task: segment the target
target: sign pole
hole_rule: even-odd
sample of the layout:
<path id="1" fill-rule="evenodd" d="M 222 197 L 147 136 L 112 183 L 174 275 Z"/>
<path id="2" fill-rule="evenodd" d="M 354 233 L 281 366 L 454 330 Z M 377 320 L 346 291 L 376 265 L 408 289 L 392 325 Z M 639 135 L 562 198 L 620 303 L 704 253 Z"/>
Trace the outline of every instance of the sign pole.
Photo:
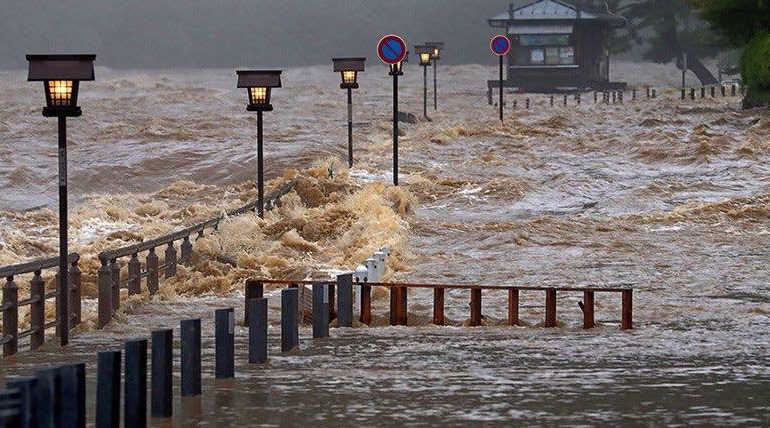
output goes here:
<path id="1" fill-rule="evenodd" d="M 504 94 L 503 73 L 504 63 L 503 56 L 499 56 L 499 74 L 500 82 L 499 93 L 500 91 L 499 98 L 499 113 L 501 124 L 504 120 Z"/>
<path id="2" fill-rule="evenodd" d="M 393 77 L 393 147 L 393 181 L 395 186 L 398 186 L 398 138 L 399 134 L 398 129 L 398 74 L 394 72 Z"/>

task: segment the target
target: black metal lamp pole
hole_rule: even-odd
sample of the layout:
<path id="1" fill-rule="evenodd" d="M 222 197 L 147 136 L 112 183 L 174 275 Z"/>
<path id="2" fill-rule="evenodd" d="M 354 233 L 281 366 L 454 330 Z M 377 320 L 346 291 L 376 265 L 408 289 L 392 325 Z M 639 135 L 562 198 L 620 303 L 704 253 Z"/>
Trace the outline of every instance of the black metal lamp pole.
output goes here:
<path id="1" fill-rule="evenodd" d="M 393 74 L 393 181 L 395 186 L 398 186 L 398 137 L 399 135 L 398 128 L 398 71 L 397 70 L 391 74 Z"/>
<path id="2" fill-rule="evenodd" d="M 59 315 L 58 331 L 61 346 L 66 346 L 69 341 L 70 310 L 69 306 L 70 292 L 68 277 L 68 206 L 67 183 L 67 152 L 66 115 L 58 115 L 58 163 L 59 185 L 59 265 L 58 302 Z"/>
<path id="3" fill-rule="evenodd" d="M 427 65 L 423 65 L 424 71 L 424 117 L 426 120 L 430 120 L 429 119 L 427 115 L 427 69 L 428 65 L 426 64 Z"/>
<path id="4" fill-rule="evenodd" d="M 435 58 L 433 64 L 433 68 L 434 90 L 434 111 L 437 111 L 437 74 L 438 62 L 438 58 Z"/>
<path id="5" fill-rule="evenodd" d="M 352 131 L 353 127 L 352 110 L 352 88 L 348 87 L 347 90 L 347 96 L 348 118 L 348 160 L 349 168 L 353 168 L 353 146 Z"/>
<path id="6" fill-rule="evenodd" d="M 258 109 L 257 114 L 257 176 L 258 198 L 258 215 L 260 218 L 264 218 L 264 190 L 263 167 L 264 169 L 263 160 L 263 111 Z"/>

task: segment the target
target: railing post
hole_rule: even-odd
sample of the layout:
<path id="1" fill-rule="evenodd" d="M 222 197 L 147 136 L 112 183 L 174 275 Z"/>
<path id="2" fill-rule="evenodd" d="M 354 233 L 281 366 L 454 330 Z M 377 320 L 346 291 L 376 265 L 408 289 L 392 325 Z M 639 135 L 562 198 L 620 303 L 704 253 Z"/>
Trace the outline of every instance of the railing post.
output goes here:
<path id="1" fill-rule="evenodd" d="M 263 364 L 267 362 L 267 350 L 268 314 L 267 298 L 255 298 L 250 301 L 249 306 L 250 313 L 248 326 L 249 330 L 249 364 Z"/>
<path id="2" fill-rule="evenodd" d="M 30 341 L 31 349 L 35 350 L 42 346 L 45 340 L 45 284 L 41 276 L 41 271 L 34 271 L 33 279 L 30 282 L 30 296 L 35 300 L 30 305 L 30 326 L 32 330 Z"/>
<path id="3" fill-rule="evenodd" d="M 556 327 L 556 289 L 546 289 L 546 305 L 545 328 L 551 328 Z"/>
<path id="4" fill-rule="evenodd" d="M 140 339 L 125 342 L 125 376 L 124 423 L 125 427 L 146 427 L 147 423 L 147 339 Z"/>
<path id="5" fill-rule="evenodd" d="M 120 307 L 120 266 L 116 259 L 112 259 L 110 265 L 110 274 L 112 293 L 112 313 L 114 314 Z"/>
<path id="6" fill-rule="evenodd" d="M 232 307 L 226 309 L 220 309 L 215 311 L 215 377 L 218 379 L 234 378 L 234 311 Z"/>
<path id="7" fill-rule="evenodd" d="M 433 320 L 433 324 L 441 326 L 445 325 L 445 316 L 444 312 L 445 300 L 445 288 L 434 288 L 434 301 Z"/>
<path id="8" fill-rule="evenodd" d="M 633 329 L 633 324 L 632 317 L 633 319 L 632 308 L 632 290 L 623 290 L 622 293 L 622 322 L 621 328 L 625 330 Z"/>
<path id="9" fill-rule="evenodd" d="M 337 323 L 338 327 L 352 327 L 353 315 L 353 273 L 348 273 L 337 276 Z"/>
<path id="10" fill-rule="evenodd" d="M 520 324 L 519 319 L 519 289 L 508 289 L 508 324 L 511 326 L 516 326 Z"/>
<path id="11" fill-rule="evenodd" d="M 582 308 L 583 312 L 583 329 L 590 329 L 595 327 L 595 295 L 594 291 L 590 291 L 586 290 L 588 291 L 584 291 L 584 300 Z"/>
<path id="12" fill-rule="evenodd" d="M 100 258 L 100 260 L 102 265 L 98 272 L 98 328 L 101 329 L 109 323 L 112 317 L 112 292 L 110 275 L 110 271 L 107 260 Z"/>
<path id="13" fill-rule="evenodd" d="M 389 322 L 391 326 L 397 325 L 399 320 L 398 302 L 399 302 L 399 287 L 390 287 L 390 299 Z"/>
<path id="14" fill-rule="evenodd" d="M 120 387 L 121 379 L 121 351 L 103 351 L 98 354 L 97 373 L 97 377 L 96 424 L 96 428 L 117 428 L 120 424 L 120 399 L 121 391 Z"/>
<path id="15" fill-rule="evenodd" d="M 3 352 L 4 356 L 8 356 L 16 354 L 18 349 L 18 287 L 14 281 L 13 276 L 6 277 L 6 283 L 3 289 L 3 304 L 10 306 L 4 311 L 3 318 L 3 336 L 11 338 L 8 342 L 3 345 Z"/>
<path id="16" fill-rule="evenodd" d="M 191 244 L 189 235 L 184 237 L 183 242 L 181 245 L 181 263 L 187 265 L 191 264 L 191 260 L 193 248 L 192 244 Z"/>
<path id="17" fill-rule="evenodd" d="M 315 282 L 312 286 L 312 322 L 313 338 L 325 338 L 329 336 L 329 301 L 328 284 L 321 282 Z"/>
<path id="18" fill-rule="evenodd" d="M 172 394 L 173 374 L 173 329 L 161 329 L 152 332 L 152 369 L 151 392 L 151 416 L 154 418 L 170 418 L 173 413 L 173 398 Z"/>
<path id="19" fill-rule="evenodd" d="M 69 277 L 71 294 L 71 301 L 70 305 L 72 317 L 72 322 L 70 325 L 71 328 L 80 324 L 82 320 L 82 290 L 81 286 L 82 278 L 82 274 L 79 268 L 79 259 L 75 259 L 71 264 Z"/>
<path id="20" fill-rule="evenodd" d="M 482 299 L 482 290 L 475 288 L 470 290 L 471 299 L 470 306 L 471 311 L 470 322 L 470 326 L 481 326 Z"/>
<path id="21" fill-rule="evenodd" d="M 244 324 L 249 325 L 250 310 L 249 306 L 252 299 L 258 299 L 263 298 L 264 292 L 264 287 L 263 283 L 258 281 L 254 279 L 247 279 L 245 283 L 245 290 L 244 319 Z"/>
<path id="22" fill-rule="evenodd" d="M 133 253 L 130 260 L 128 264 L 128 287 L 129 295 L 135 295 L 141 293 L 141 264 L 138 257 L 138 253 Z"/>
<path id="23" fill-rule="evenodd" d="M 201 319 L 189 319 L 181 322 L 181 395 L 184 397 L 201 395 Z"/>
<path id="24" fill-rule="evenodd" d="M 170 278 L 176 275 L 177 271 L 177 252 L 173 241 L 168 243 L 168 247 L 165 251 L 165 257 L 164 261 L 165 267 L 165 278 Z"/>
<path id="25" fill-rule="evenodd" d="M 372 320 L 371 313 L 371 287 L 364 282 L 361 286 L 361 292 L 360 317 L 359 319 L 362 324 L 371 325 Z"/>
<path id="26" fill-rule="evenodd" d="M 281 334 L 282 352 L 289 352 L 297 348 L 299 344 L 298 337 L 298 288 L 288 288 L 282 290 L 281 295 Z"/>
<path id="27" fill-rule="evenodd" d="M 147 283 L 148 289 L 151 295 L 153 295 L 157 293 L 159 285 L 158 257 L 155 251 L 155 248 L 151 248 L 146 258 L 147 278 Z"/>
<path id="28" fill-rule="evenodd" d="M 399 300 L 400 315 L 399 324 L 403 326 L 408 326 L 408 287 L 399 287 L 400 291 Z"/>

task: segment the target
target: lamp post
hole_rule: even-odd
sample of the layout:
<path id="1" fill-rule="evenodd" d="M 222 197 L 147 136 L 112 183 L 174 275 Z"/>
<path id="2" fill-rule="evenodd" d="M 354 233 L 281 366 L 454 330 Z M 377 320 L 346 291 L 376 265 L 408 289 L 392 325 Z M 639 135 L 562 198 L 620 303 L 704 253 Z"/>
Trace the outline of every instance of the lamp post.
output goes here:
<path id="1" fill-rule="evenodd" d="M 359 86 L 357 82 L 358 72 L 365 72 L 365 64 L 366 58 L 360 57 L 355 58 L 333 58 L 333 71 L 341 74 L 342 83 L 340 84 L 341 89 L 347 89 L 348 119 L 348 160 L 349 168 L 353 167 L 353 154 L 352 131 L 353 124 L 352 117 L 352 89 L 357 89 Z"/>
<path id="2" fill-rule="evenodd" d="M 282 87 L 280 78 L 281 70 L 240 70 L 236 72 L 237 74 L 237 88 L 246 88 L 248 98 L 247 111 L 257 111 L 257 177 L 258 199 L 257 211 L 260 218 L 264 218 L 264 192 L 263 169 L 263 112 L 268 111 L 272 111 L 274 107 L 270 104 L 271 98 L 271 89 Z"/>
<path id="3" fill-rule="evenodd" d="M 444 42 L 427 42 L 424 44 L 433 48 L 432 57 L 433 64 L 434 82 L 434 110 L 437 110 L 437 76 L 438 62 L 441 57 L 441 53 L 444 47 Z"/>
<path id="4" fill-rule="evenodd" d="M 68 274 L 68 247 L 67 152 L 66 117 L 79 117 L 82 113 L 81 108 L 77 105 L 80 81 L 91 81 L 95 80 L 93 63 L 96 55 L 26 55 L 29 64 L 28 81 L 43 81 L 46 103 L 42 113 L 44 117 L 58 117 L 58 153 L 59 197 L 59 270 L 57 290 L 58 294 L 57 328 L 61 346 L 65 346 L 69 343 L 70 303 L 71 297 Z"/>
<path id="5" fill-rule="evenodd" d="M 415 46 L 415 50 L 419 58 L 419 65 L 423 67 L 424 71 L 424 107 L 423 111 L 425 120 L 430 120 L 427 115 L 427 69 L 431 64 L 431 60 L 433 52 L 433 48 L 429 46 L 425 45 L 419 45 Z"/>

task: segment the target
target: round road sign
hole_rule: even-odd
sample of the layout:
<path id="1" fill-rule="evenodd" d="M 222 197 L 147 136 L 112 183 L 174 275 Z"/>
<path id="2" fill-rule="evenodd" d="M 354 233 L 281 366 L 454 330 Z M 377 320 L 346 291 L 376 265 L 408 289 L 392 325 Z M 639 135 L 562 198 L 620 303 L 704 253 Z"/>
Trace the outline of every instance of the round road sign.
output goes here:
<path id="1" fill-rule="evenodd" d="M 506 36 L 502 35 L 498 35 L 491 39 L 490 46 L 492 53 L 499 56 L 503 56 L 508 54 L 511 49 L 511 41 Z"/>
<path id="2" fill-rule="evenodd" d="M 377 48 L 378 55 L 382 62 L 386 64 L 396 64 L 404 60 L 407 54 L 407 48 L 403 39 L 396 35 L 385 35 L 379 42 Z"/>

